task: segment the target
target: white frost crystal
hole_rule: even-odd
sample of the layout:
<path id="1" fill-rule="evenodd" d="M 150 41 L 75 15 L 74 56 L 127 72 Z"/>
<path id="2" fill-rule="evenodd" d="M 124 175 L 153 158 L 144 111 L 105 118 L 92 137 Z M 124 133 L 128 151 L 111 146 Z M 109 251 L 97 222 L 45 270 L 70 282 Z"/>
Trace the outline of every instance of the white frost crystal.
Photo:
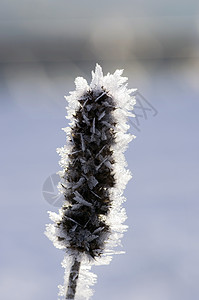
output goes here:
<path id="1" fill-rule="evenodd" d="M 89 300 L 93 293 L 90 287 L 96 282 L 96 275 L 90 272 L 92 265 L 108 264 L 111 260 L 114 253 L 118 253 L 113 248 L 121 244 L 121 239 L 127 226 L 123 224 L 126 219 L 126 213 L 121 204 L 126 200 L 122 193 L 131 176 L 130 171 L 126 169 L 127 164 L 123 153 L 134 136 L 127 132 L 129 128 L 127 122 L 128 116 L 133 116 L 132 111 L 135 104 L 135 98 L 130 95 L 134 90 L 127 89 L 127 78 L 122 76 L 123 70 L 116 70 L 114 74 L 103 75 L 101 67 L 97 64 L 95 70 L 92 74 L 92 80 L 90 86 L 84 78 L 79 77 L 75 79 L 76 90 L 70 93 L 70 96 L 65 97 L 68 102 L 67 117 L 70 121 L 70 127 L 64 129 L 67 136 L 67 144 L 56 151 L 61 155 L 60 166 L 64 169 L 59 172 L 61 180 L 58 187 L 65 198 L 65 202 L 59 213 L 49 212 L 50 218 L 54 223 L 47 225 L 45 233 L 57 248 L 62 249 L 66 252 L 62 265 L 65 269 L 64 285 L 59 287 L 59 295 L 65 299 L 70 271 L 75 258 L 76 264 L 81 263 L 79 272 L 73 271 L 72 280 L 78 280 L 75 299 Z M 68 286 L 68 294 L 72 293 L 72 289 Z M 102 174 L 108 175 L 101 179 Z M 95 115 L 91 118 L 93 111 Z"/>

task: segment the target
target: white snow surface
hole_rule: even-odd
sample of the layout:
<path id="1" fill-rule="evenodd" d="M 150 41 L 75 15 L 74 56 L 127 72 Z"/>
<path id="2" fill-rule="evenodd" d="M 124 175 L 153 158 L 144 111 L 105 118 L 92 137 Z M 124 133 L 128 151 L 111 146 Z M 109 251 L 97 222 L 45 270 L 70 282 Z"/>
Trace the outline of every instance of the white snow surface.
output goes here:
<path id="1" fill-rule="evenodd" d="M 123 152 L 127 149 L 129 142 L 136 137 L 128 133 L 129 126 L 127 121 L 129 116 L 134 116 L 132 112 L 136 102 L 135 97 L 130 94 L 137 89 L 127 89 L 127 78 L 122 76 L 123 70 L 117 70 L 112 74 L 109 73 L 104 76 L 100 65 L 96 64 L 95 72 L 92 71 L 92 80 L 89 86 L 85 78 L 77 77 L 75 81 L 76 91 L 70 92 L 69 96 L 65 97 L 68 103 L 67 110 L 67 117 L 70 121 L 69 126 L 74 125 L 74 120 L 73 115 L 80 105 L 78 100 L 86 94 L 89 90 L 93 90 L 101 92 L 103 87 L 113 99 L 116 104 L 116 109 L 112 112 L 117 121 L 116 128 L 116 144 L 112 147 L 115 164 L 114 169 L 116 183 L 115 187 L 110 189 L 111 198 L 113 202 L 112 208 L 106 220 L 111 229 L 111 235 L 108 236 L 104 253 L 102 256 L 94 260 L 86 255 L 80 254 L 75 251 L 67 250 L 67 236 L 64 241 L 58 241 L 57 235 L 62 236 L 65 234 L 56 226 L 56 222 L 62 218 L 62 210 L 60 209 L 58 214 L 53 212 L 49 212 L 51 220 L 55 223 L 47 225 L 45 234 L 53 243 L 55 247 L 66 250 L 66 253 L 62 265 L 65 269 L 64 281 L 64 285 L 59 287 L 59 299 L 64 299 L 71 265 L 74 257 L 78 258 L 81 262 L 80 274 L 79 275 L 76 296 L 76 300 L 89 300 L 93 293 L 91 287 L 96 281 L 96 275 L 90 272 L 91 266 L 96 265 L 109 264 L 113 254 L 125 252 L 116 252 L 113 248 L 121 244 L 122 233 L 127 230 L 127 226 L 123 224 L 127 217 L 125 210 L 121 204 L 127 199 L 122 195 L 126 185 L 132 176 L 130 171 L 126 169 L 127 164 Z M 69 127 L 62 129 L 66 132 L 67 138 L 67 145 L 57 149 L 57 151 L 61 157 L 59 164 L 64 170 L 67 166 L 68 162 L 67 158 L 69 153 L 71 153 L 71 145 L 69 141 L 69 135 L 71 139 L 71 129 Z M 80 203 L 86 201 L 76 194 L 76 200 Z M 64 189 L 60 183 L 58 186 L 60 194 L 64 192 Z M 59 171 L 60 177 L 63 177 L 63 171 Z M 84 143 L 82 139 L 82 148 L 84 148 Z M 90 183 L 95 184 L 93 178 Z M 64 185 L 68 184 L 65 180 Z M 95 129 L 93 122 L 93 131 Z"/>

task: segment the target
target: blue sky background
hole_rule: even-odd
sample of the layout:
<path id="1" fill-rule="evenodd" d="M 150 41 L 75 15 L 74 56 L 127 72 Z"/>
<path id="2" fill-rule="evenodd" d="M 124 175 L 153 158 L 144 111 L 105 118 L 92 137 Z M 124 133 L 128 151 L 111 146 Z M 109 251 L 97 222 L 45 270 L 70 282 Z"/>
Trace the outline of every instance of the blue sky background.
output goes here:
<path id="1" fill-rule="evenodd" d="M 63 282 L 64 269 L 60 265 L 63 258 L 63 252 L 53 247 L 52 243 L 44 236 L 45 224 L 49 222 L 47 210 L 57 210 L 46 202 L 42 195 L 42 186 L 47 177 L 59 170 L 56 148 L 65 144 L 65 136 L 61 129 L 67 125 L 64 96 L 74 89 L 74 77 L 83 76 L 90 82 L 92 70 L 97 62 L 101 64 L 105 74 L 119 68 L 124 68 L 124 75 L 129 77 L 129 87 L 135 88 L 154 106 L 158 113 L 154 118 L 149 111 L 146 120 L 140 119 L 139 131 L 131 125 L 130 131 L 138 137 L 130 144 L 126 154 L 129 168 L 133 174 L 133 179 L 129 182 L 125 191 L 129 230 L 124 236 L 123 243 L 126 254 L 115 256 L 109 266 L 94 267 L 94 271 L 99 277 L 92 300 L 106 299 L 167 300 L 194 300 L 198 298 L 199 258 L 199 202 L 199 162 L 198 158 L 199 148 L 198 131 L 199 127 L 198 44 L 199 25 L 198 18 L 198 3 L 194 1 L 167 3 L 152 1 L 144 2 L 117 1 L 101 2 L 101 11 L 97 2 L 86 1 L 84 6 L 78 1 L 70 2 L 37 1 L 32 7 L 22 1 L 11 2 L 1 1 L 1 6 L 0 97 L 1 168 L 0 179 L 1 194 L 0 209 L 1 254 L 0 263 L 0 294 L 2 299 L 39 300 L 47 299 L 52 300 L 57 299 L 57 285 Z M 70 24 L 70 30 L 62 25 Z M 107 16 L 111 12 L 112 22 Z M 94 17 L 95 11 L 98 22 Z"/>

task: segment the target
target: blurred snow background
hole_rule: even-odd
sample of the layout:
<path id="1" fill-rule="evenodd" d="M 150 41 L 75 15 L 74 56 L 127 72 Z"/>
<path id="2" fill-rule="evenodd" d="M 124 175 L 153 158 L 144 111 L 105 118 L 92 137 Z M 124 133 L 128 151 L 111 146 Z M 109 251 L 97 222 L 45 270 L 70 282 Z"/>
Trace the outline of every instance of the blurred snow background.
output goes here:
<path id="1" fill-rule="evenodd" d="M 199 276 L 199 183 L 198 137 L 199 123 L 199 86 L 198 82 L 199 64 L 199 3 L 195 1 L 159 1 L 155 0 L 143 1 L 76 1 L 26 1 L 22 0 L 10 1 L 0 0 L 0 90 L 1 178 L 0 227 L 1 234 L 0 283 L 0 296 L 5 300 L 17 299 L 24 300 L 52 300 L 57 299 L 57 285 L 63 282 L 63 270 L 60 264 L 64 254 L 55 248 L 43 234 L 45 224 L 49 222 L 47 210 L 56 210 L 42 198 L 42 185 L 47 177 L 59 170 L 58 162 L 59 158 L 55 149 L 65 144 L 65 135 L 60 129 L 68 124 L 65 118 L 65 101 L 63 96 L 74 89 L 74 77 L 83 76 L 90 82 L 91 72 L 97 62 L 101 64 L 105 73 L 114 71 L 118 68 L 124 68 L 124 75 L 129 77 L 129 87 L 137 87 L 139 91 L 158 111 L 157 116 L 148 115 L 146 120 L 140 117 L 139 131 L 132 125 L 130 131 L 138 137 L 131 143 L 126 155 L 129 166 L 134 175 L 125 192 L 129 229 L 122 240 L 126 254 L 113 257 L 112 265 L 94 268 L 98 278 L 93 299 L 135 300 L 194 300 L 198 298 L 199 292 L 198 280 Z"/>

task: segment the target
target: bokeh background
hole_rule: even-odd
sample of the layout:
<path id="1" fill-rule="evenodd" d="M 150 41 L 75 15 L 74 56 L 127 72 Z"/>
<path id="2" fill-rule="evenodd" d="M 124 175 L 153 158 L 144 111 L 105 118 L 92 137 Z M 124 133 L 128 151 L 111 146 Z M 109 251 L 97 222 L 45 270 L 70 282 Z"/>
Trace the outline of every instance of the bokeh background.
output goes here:
<path id="1" fill-rule="evenodd" d="M 47 177 L 59 170 L 56 148 L 65 144 L 65 136 L 61 128 L 67 126 L 64 96 L 74 89 L 74 77 L 82 76 L 91 81 L 91 72 L 97 62 L 102 65 L 105 74 L 122 68 L 129 79 L 129 87 L 138 89 L 140 93 L 158 112 L 155 116 L 152 110 L 147 110 L 147 117 L 138 106 L 136 113 L 140 115 L 137 126 L 132 119 L 130 131 L 138 137 L 130 145 L 126 155 L 129 167 L 133 174 L 133 178 L 128 184 L 125 194 L 127 198 L 125 205 L 127 212 L 129 229 L 122 240 L 126 254 L 115 256 L 110 266 L 95 267 L 98 278 L 93 299 L 135 300 L 196 300 L 199 296 L 198 280 L 199 276 L 199 163 L 198 159 L 199 147 L 198 133 L 199 127 L 199 84 L 198 80 L 199 66 L 199 3 L 195 0 L 184 1 L 130 0 L 91 1 L 43 0 L 28 1 L 22 0 L 0 0 L 0 103 L 1 161 L 0 183 L 1 189 L 0 214 L 1 249 L 0 262 L 0 291 L 1 299 L 40 300 L 57 300 L 57 285 L 63 282 L 63 269 L 60 264 L 63 257 L 63 252 L 54 248 L 51 242 L 44 236 L 45 224 L 49 222 L 47 210 L 57 210 L 42 197 L 42 186 Z"/>

